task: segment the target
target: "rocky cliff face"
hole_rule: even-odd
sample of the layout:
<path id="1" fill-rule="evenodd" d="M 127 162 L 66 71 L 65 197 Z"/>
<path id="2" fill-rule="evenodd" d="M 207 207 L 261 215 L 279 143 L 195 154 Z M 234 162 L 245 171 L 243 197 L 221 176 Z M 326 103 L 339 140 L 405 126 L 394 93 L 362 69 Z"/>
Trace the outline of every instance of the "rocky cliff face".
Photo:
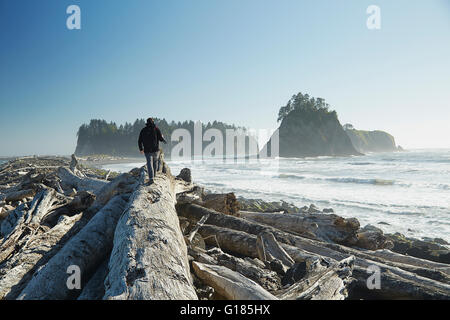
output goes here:
<path id="1" fill-rule="evenodd" d="M 386 152 L 397 151 L 398 149 L 395 143 L 395 140 L 393 136 L 383 131 L 367 131 L 352 129 L 346 129 L 345 131 L 351 140 L 352 143 L 356 150 L 362 153 L 369 152 Z"/>
<path id="2" fill-rule="evenodd" d="M 279 128 L 279 155 L 282 157 L 305 157 L 328 156 L 340 156 L 361 155 L 354 147 L 349 137 L 338 120 L 336 112 L 329 112 L 313 110 L 304 110 L 300 109 L 291 111 L 286 117 L 284 117 Z M 271 152 L 271 145 L 272 137 L 262 151 L 264 155 L 266 147 L 270 156 Z"/>

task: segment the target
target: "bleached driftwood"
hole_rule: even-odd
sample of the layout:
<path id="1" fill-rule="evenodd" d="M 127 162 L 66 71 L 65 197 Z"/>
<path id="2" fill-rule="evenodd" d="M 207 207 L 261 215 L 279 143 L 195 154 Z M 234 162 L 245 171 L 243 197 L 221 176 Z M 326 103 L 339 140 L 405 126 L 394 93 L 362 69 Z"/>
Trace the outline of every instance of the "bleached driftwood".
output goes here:
<path id="1" fill-rule="evenodd" d="M 239 216 L 239 204 L 234 193 L 228 193 L 224 194 L 208 194 L 203 197 L 202 202 L 203 200 L 202 206 L 206 207 L 225 214 L 230 215 Z"/>
<path id="2" fill-rule="evenodd" d="M 4 201 L 7 202 L 12 202 L 21 200 L 28 197 L 34 197 L 35 193 L 36 195 L 36 190 L 32 189 L 25 189 L 27 190 L 23 190 L 15 191 L 11 192 L 4 195 Z"/>
<path id="3" fill-rule="evenodd" d="M 73 174 L 81 178 L 85 178 L 87 176 L 81 171 L 80 171 L 78 166 L 79 166 L 78 160 L 74 154 L 72 154 L 71 157 L 71 161 L 69 167 Z"/>
<path id="4" fill-rule="evenodd" d="M 259 255 L 257 251 L 257 236 L 241 231 L 229 229 L 212 225 L 204 225 L 199 230 L 199 234 L 204 238 L 206 243 L 211 246 L 218 246 L 223 250 L 238 256 L 242 256 L 259 259 Z M 317 255 L 306 252 L 298 248 L 289 245 L 281 244 L 282 247 L 295 262 L 303 262 L 317 257 Z"/>
<path id="5" fill-rule="evenodd" d="M 193 218 L 197 216 L 201 216 L 206 213 L 210 213 L 209 224 L 214 224 L 220 228 L 209 225 L 204 226 L 198 231 L 204 238 L 208 237 L 207 244 L 210 236 L 215 236 L 221 248 L 251 257 L 256 257 L 256 235 L 265 230 L 272 232 L 277 240 L 291 257 L 296 261 L 300 261 L 311 256 L 326 257 L 339 261 L 352 255 L 356 256 L 355 265 L 366 270 L 369 266 L 374 265 L 380 268 L 381 272 L 392 273 L 400 279 L 391 291 L 396 292 L 400 295 L 417 297 L 421 295 L 425 297 L 430 297 L 430 292 L 434 292 L 434 298 L 450 297 L 450 285 L 400 268 L 398 263 L 381 259 L 377 261 L 367 258 L 364 252 L 335 244 L 331 244 L 284 233 L 270 227 L 247 221 L 241 218 L 215 213 L 211 210 L 194 205 L 185 205 L 180 208 L 179 213 L 188 218 Z M 358 282 L 364 283 L 371 274 L 367 272 L 363 278 L 360 272 Z M 236 230 L 224 229 L 224 227 L 232 228 Z M 409 267 L 418 272 L 416 267 Z"/>
<path id="6" fill-rule="evenodd" d="M 80 294 L 79 290 L 69 289 L 67 285 L 67 280 L 69 276 L 67 273 L 69 266 L 78 266 L 81 272 L 81 283 L 83 287 L 110 251 L 112 247 L 114 231 L 117 221 L 122 213 L 126 204 L 120 195 L 115 197 L 93 217 L 85 227 L 77 234 L 54 256 L 50 260 L 33 278 L 19 295 L 18 299 L 30 300 L 45 299 L 68 299 L 75 298 Z"/>
<path id="7" fill-rule="evenodd" d="M 379 250 L 373 251 L 366 253 L 374 259 L 379 258 L 389 261 L 404 265 L 417 267 L 420 268 L 426 268 L 435 270 L 441 272 L 446 275 L 450 277 L 450 264 L 440 263 L 436 262 L 415 257 L 401 254 L 392 251 L 387 249 L 381 249 Z"/>
<path id="8" fill-rule="evenodd" d="M 207 214 L 199 220 L 194 228 L 189 234 L 186 238 L 187 245 L 188 244 L 190 244 L 194 238 L 200 227 L 204 225 L 207 220 L 209 216 L 209 214 Z"/>
<path id="9" fill-rule="evenodd" d="M 109 273 L 105 281 L 105 292 L 104 299 L 128 299 L 133 300 L 146 299 L 198 299 L 190 276 L 186 245 L 183 238 L 175 208 L 175 182 L 172 175 L 159 173 L 151 186 L 140 185 L 130 198 L 128 207 L 118 222 L 114 238 L 114 245 L 109 263 Z"/>
<path id="10" fill-rule="evenodd" d="M 260 260 L 269 262 L 273 260 L 273 259 L 277 259 L 281 261 L 287 268 L 291 267 L 295 262 L 286 252 L 280 245 L 276 240 L 272 233 L 268 232 L 263 232 L 257 236 L 257 247 L 258 255 Z"/>
<path id="11" fill-rule="evenodd" d="M 371 260 L 355 257 L 355 266 L 364 271 L 352 275 L 358 280 L 358 287 L 367 289 L 366 282 L 372 273 L 367 271 L 370 266 L 378 267 L 383 276 L 387 280 L 383 282 L 384 286 L 378 293 L 382 299 L 384 292 L 386 297 L 390 297 L 395 293 L 398 297 L 402 297 L 434 299 L 450 299 L 450 285 L 438 281 L 423 277 L 402 269 Z M 200 235 L 208 239 L 204 240 L 211 245 L 214 245 L 214 241 L 209 240 L 213 234 L 222 249 L 238 254 L 253 257 L 257 256 L 256 250 L 251 248 L 256 248 L 256 236 L 240 231 L 227 229 L 220 227 L 208 225 L 204 225 L 199 231 Z M 350 256 L 332 250 L 328 251 L 327 248 L 311 252 L 291 245 L 282 244 L 283 249 L 297 262 L 308 261 L 315 258 L 326 258 L 330 261 L 339 261 L 347 258 Z"/>
<path id="12" fill-rule="evenodd" d="M 323 266 L 319 263 L 311 265 L 305 277 L 290 287 L 277 298 L 284 300 L 344 300 L 348 295 L 348 285 L 351 281 L 352 270 L 353 270 L 354 257 L 353 256 L 328 266 Z"/>
<path id="13" fill-rule="evenodd" d="M 232 270 L 222 266 L 202 264 L 194 261 L 192 263 L 195 274 L 207 284 L 212 287 L 222 296 L 228 299 L 233 300 L 278 300 L 275 296 L 271 294 L 255 282 Z"/>
<path id="14" fill-rule="evenodd" d="M 204 250 L 197 248 L 188 247 L 188 255 L 194 259 L 195 261 L 208 264 L 218 264 L 216 258 L 209 254 Z"/>
<path id="15" fill-rule="evenodd" d="M 48 230 L 44 230 L 31 239 L 9 259 L 0 265 L 0 299 L 15 299 L 20 292 L 31 278 L 32 274 L 43 265 L 61 248 L 64 243 L 64 238 L 70 238 L 74 232 L 72 232 L 76 223 L 82 218 L 82 213 L 71 217 L 63 216 L 57 224 L 52 228 Z"/>
<path id="16" fill-rule="evenodd" d="M 115 178 L 110 182 L 106 181 L 106 182 L 96 193 L 96 198 L 94 202 L 92 207 L 99 208 L 106 204 L 111 198 L 118 194 L 129 193 L 133 192 L 137 185 L 138 181 L 138 175 L 133 175 L 129 173 L 123 173 Z"/>
<path id="17" fill-rule="evenodd" d="M 96 194 L 103 187 L 109 182 L 107 181 L 93 178 L 89 178 L 85 177 L 81 178 L 74 174 L 69 169 L 64 167 L 61 167 L 57 169 L 58 175 L 61 180 L 61 185 L 63 189 L 74 188 L 78 191 L 90 191 Z"/>
<path id="18" fill-rule="evenodd" d="M 89 280 L 82 290 L 81 294 L 78 296 L 77 300 L 101 300 L 105 292 L 104 282 L 109 270 L 108 268 L 109 254 L 106 259 L 102 262 L 93 276 Z"/>
<path id="19" fill-rule="evenodd" d="M 256 282 L 260 285 L 265 289 L 269 291 L 273 291 L 279 289 L 281 285 L 281 281 L 279 277 L 276 272 L 266 269 L 261 260 L 258 265 L 255 260 L 248 258 L 242 259 L 222 252 L 219 254 L 215 255 L 218 264 L 226 267 L 241 274 L 246 277 Z"/>
<path id="20" fill-rule="evenodd" d="M 86 191 L 82 191 L 77 193 L 73 199 L 69 203 L 60 206 L 56 209 L 49 213 L 40 221 L 41 225 L 51 226 L 55 225 L 57 221 L 61 215 L 68 215 L 72 216 L 91 207 L 91 206 L 95 199 L 95 195 L 93 193 Z"/>
<path id="21" fill-rule="evenodd" d="M 367 280 L 374 272 L 368 272 L 367 268 L 357 264 L 355 264 L 352 275 L 358 281 L 352 282 L 351 299 L 378 299 L 391 300 L 408 299 L 446 300 L 450 300 L 449 285 L 441 286 L 437 281 L 437 285 L 422 282 L 423 278 L 412 276 L 407 273 L 403 273 L 401 269 L 396 273 L 392 272 L 392 269 L 380 268 L 380 289 L 369 289 L 367 286 Z"/>
<path id="22" fill-rule="evenodd" d="M 183 204 L 191 204 L 193 203 L 201 205 L 203 203 L 204 189 L 198 186 L 193 186 L 191 189 L 186 191 L 177 193 L 177 197 L 176 195 L 178 205 Z"/>
<path id="23" fill-rule="evenodd" d="M 195 261 L 202 263 L 216 265 L 221 265 L 239 273 L 248 278 L 256 282 L 268 291 L 273 291 L 281 289 L 281 281 L 276 272 L 266 269 L 264 263 L 258 260 L 259 264 L 250 258 L 239 258 L 229 254 L 225 253 L 218 248 L 214 248 L 213 252 L 208 251 L 203 253 L 202 250 L 194 249 L 188 249 L 189 255 L 193 257 Z"/>
<path id="24" fill-rule="evenodd" d="M 389 253 L 379 257 L 377 251 L 372 251 L 368 252 L 332 243 L 325 242 L 298 236 L 290 233 L 281 231 L 270 226 L 244 219 L 241 219 L 221 214 L 194 204 L 184 204 L 177 207 L 179 214 L 193 221 L 200 219 L 206 213 L 210 214 L 208 221 L 209 224 L 228 228 L 245 232 L 250 234 L 257 235 L 265 231 L 273 233 L 277 241 L 287 244 L 300 247 L 310 252 L 316 252 L 322 255 L 333 257 L 337 260 L 342 260 L 343 257 L 353 255 L 364 259 L 368 259 L 387 264 L 393 267 L 397 267 L 441 281 L 442 278 L 448 277 L 449 266 L 445 264 L 428 261 L 422 259 L 400 255 L 396 253 Z M 385 250 L 379 252 L 389 252 L 391 251 Z"/>
<path id="25" fill-rule="evenodd" d="M 359 227 L 359 222 L 355 219 L 346 219 L 333 214 L 294 214 L 272 213 L 241 212 L 241 217 L 271 226 L 280 230 L 291 232 L 301 235 L 308 236 L 312 232 L 316 239 L 331 242 L 345 244 L 353 244 L 357 242 L 356 234 Z"/>
<path id="26" fill-rule="evenodd" d="M 206 243 L 212 246 L 217 246 L 221 249 L 227 252 L 234 254 L 238 256 L 244 256 L 254 258 L 259 258 L 256 248 L 256 235 L 251 235 L 245 232 L 229 229 L 212 225 L 205 224 L 199 229 L 198 233 L 202 236 Z"/>
<path id="27" fill-rule="evenodd" d="M 0 246 L 0 263 L 6 259 L 15 251 L 26 244 L 28 240 L 32 238 L 40 228 L 40 221 L 54 208 L 53 205 L 57 200 L 56 193 L 54 190 L 44 189 L 35 196 L 30 208 L 27 210 L 25 205 L 19 206 L 13 213 L 9 215 L 1 225 L 1 232 L 4 238 L 4 239 Z"/>

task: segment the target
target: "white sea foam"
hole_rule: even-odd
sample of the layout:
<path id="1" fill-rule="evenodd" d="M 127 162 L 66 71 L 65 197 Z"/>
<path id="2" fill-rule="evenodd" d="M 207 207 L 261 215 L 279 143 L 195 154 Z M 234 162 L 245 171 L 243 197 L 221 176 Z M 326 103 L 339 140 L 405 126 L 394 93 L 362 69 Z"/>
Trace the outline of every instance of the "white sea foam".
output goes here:
<path id="1" fill-rule="evenodd" d="M 337 214 L 347 217 L 357 217 L 363 225 L 370 223 L 388 232 L 400 232 L 413 237 L 440 237 L 450 242 L 450 150 L 419 151 L 373 154 L 359 157 L 343 158 L 324 157 L 313 159 L 279 159 L 278 166 L 271 165 L 272 160 L 250 161 L 241 160 L 235 161 L 209 160 L 183 161 L 169 162 L 172 172 L 176 173 L 184 167 L 191 168 L 194 181 L 214 191 L 221 192 L 234 192 L 239 196 L 269 200 L 283 200 L 302 206 L 313 203 L 321 207 L 332 207 Z M 128 171 L 134 167 L 144 165 L 144 161 L 137 164 L 117 164 L 105 166 L 109 169 L 120 171 Z M 381 221 L 390 225 L 379 224 Z"/>

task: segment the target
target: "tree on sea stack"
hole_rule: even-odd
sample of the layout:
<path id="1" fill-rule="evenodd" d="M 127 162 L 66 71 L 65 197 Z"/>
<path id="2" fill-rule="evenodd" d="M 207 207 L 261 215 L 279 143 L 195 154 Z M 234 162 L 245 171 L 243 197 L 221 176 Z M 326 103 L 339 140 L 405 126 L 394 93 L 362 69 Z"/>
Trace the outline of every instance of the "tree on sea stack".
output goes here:
<path id="1" fill-rule="evenodd" d="M 322 98 L 317 98 L 311 97 L 307 94 L 298 93 L 291 98 L 286 105 L 280 108 L 277 122 L 281 122 L 277 134 L 272 137 L 262 150 L 260 154 L 264 156 L 271 155 L 272 139 L 279 139 L 279 156 L 284 157 L 306 157 L 329 156 L 342 156 L 361 155 L 354 147 L 338 119 L 336 111 L 329 110 L 329 104 Z"/>

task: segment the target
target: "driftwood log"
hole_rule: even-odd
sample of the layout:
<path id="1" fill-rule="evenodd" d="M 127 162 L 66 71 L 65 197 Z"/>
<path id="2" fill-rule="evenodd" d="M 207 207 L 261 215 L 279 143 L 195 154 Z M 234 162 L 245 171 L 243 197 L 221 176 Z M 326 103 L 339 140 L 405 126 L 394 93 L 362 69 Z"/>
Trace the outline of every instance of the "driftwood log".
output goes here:
<path id="1" fill-rule="evenodd" d="M 83 288 L 81 293 L 76 300 L 101 300 L 104 295 L 105 291 L 104 286 L 104 281 L 109 271 L 108 267 L 109 253 L 107 257 L 98 268 L 94 275 L 90 279 L 88 283 Z"/>
<path id="2" fill-rule="evenodd" d="M 80 232 L 76 235 L 54 256 L 50 260 L 43 269 L 38 272 L 21 293 L 18 298 L 30 300 L 43 299 L 67 299 L 76 298 L 79 293 L 77 290 L 69 289 L 66 283 L 68 276 L 67 272 L 70 266 L 78 266 L 81 272 L 81 283 L 83 287 L 102 262 L 112 247 L 113 239 L 116 223 L 123 211 L 126 203 L 121 196 L 115 196 L 104 208 L 98 212 Z"/>
<path id="3" fill-rule="evenodd" d="M 227 193 L 225 194 L 208 194 L 203 197 L 202 202 L 203 200 L 202 206 L 203 206 L 228 215 L 239 216 L 239 204 L 234 193 Z"/>
<path id="4" fill-rule="evenodd" d="M 256 236 L 264 231 L 272 232 L 277 240 L 282 243 L 283 248 L 297 263 L 315 256 L 321 258 L 325 257 L 336 261 L 340 261 L 347 258 L 354 253 L 355 259 L 355 267 L 359 267 L 359 270 L 366 270 L 365 274 L 357 271 L 356 276 L 359 283 L 359 290 L 366 286 L 366 282 L 370 275 L 367 271 L 367 267 L 374 266 L 380 268 L 381 273 L 388 279 L 397 278 L 397 281 L 387 281 L 382 289 L 378 292 L 381 297 L 385 291 L 387 296 L 391 297 L 393 291 L 400 297 L 443 299 L 450 299 L 450 285 L 433 279 L 436 274 L 436 270 L 419 270 L 414 266 L 405 266 L 411 270 L 400 269 L 405 265 L 400 265 L 396 262 L 386 260 L 379 257 L 375 260 L 367 254 L 354 249 L 297 236 L 292 234 L 284 233 L 274 228 L 239 218 L 220 214 L 212 210 L 193 205 L 182 205 L 178 207 L 179 214 L 187 218 L 196 220 L 208 213 L 210 214 L 208 221 L 209 225 L 204 225 L 198 232 L 205 238 L 207 243 L 214 245 L 213 238 L 221 248 L 233 253 L 252 257 L 258 257 L 256 246 Z M 438 271 L 438 277 L 446 277 L 443 273 Z"/>
<path id="5" fill-rule="evenodd" d="M 117 225 L 114 240 L 114 244 L 109 263 L 109 272 L 105 282 L 105 292 L 104 299 L 197 299 L 189 270 L 186 245 L 182 235 L 175 207 L 175 179 L 169 174 L 161 174 L 155 178 L 155 183 L 150 186 L 139 185 L 130 198 L 128 206 Z"/>
<path id="6" fill-rule="evenodd" d="M 192 265 L 196 275 L 207 284 L 212 287 L 222 296 L 231 300 L 278 300 L 275 296 L 271 294 L 254 281 L 247 278 L 241 274 L 223 266 L 211 265 L 201 263 L 193 261 Z"/>
<path id="7" fill-rule="evenodd" d="M 241 217 L 254 221 L 269 225 L 280 230 L 294 233 L 300 235 L 309 236 L 312 232 L 314 235 L 314 239 L 336 243 L 352 245 L 357 242 L 356 234 L 359 228 L 359 224 L 358 220 L 352 218 L 346 219 L 333 214 L 296 214 L 268 213 L 241 212 Z"/>
<path id="8" fill-rule="evenodd" d="M 354 257 L 352 256 L 337 263 L 330 264 L 323 266 L 320 262 L 310 265 L 306 275 L 302 280 L 293 285 L 287 290 L 278 296 L 281 300 L 343 300 L 348 297 L 348 285 L 351 281 L 352 270 L 353 270 Z"/>
<path id="9" fill-rule="evenodd" d="M 8 202 L 12 202 L 22 200 L 25 198 L 30 197 L 34 197 L 36 190 L 32 189 L 27 189 L 25 190 L 13 191 L 4 195 L 3 197 L 3 201 Z"/>
<path id="10" fill-rule="evenodd" d="M 262 287 L 270 292 L 281 289 L 281 281 L 276 272 L 266 269 L 264 264 L 260 261 L 247 258 L 244 259 L 228 254 L 217 248 L 212 251 L 203 252 L 197 249 L 189 249 L 189 254 L 193 257 L 195 261 L 207 264 L 218 265 L 223 266 L 237 272 L 246 277 L 258 283 Z"/>
<path id="11" fill-rule="evenodd" d="M 79 214 L 71 217 L 62 216 L 54 227 L 39 234 L 34 237 L 23 246 L 9 259 L 0 265 L 0 299 L 15 299 L 23 289 L 25 284 L 30 280 L 33 273 L 42 266 L 63 246 L 65 238 L 70 238 L 78 229 L 77 225 L 83 214 Z"/>
<path id="12" fill-rule="evenodd" d="M 285 269 L 284 272 L 295 264 L 294 260 L 286 252 L 280 245 L 275 238 L 272 233 L 268 232 L 263 232 L 257 236 L 257 243 L 256 245 L 259 259 L 265 262 L 270 262 L 276 259 L 280 261 Z"/>
<path id="13" fill-rule="evenodd" d="M 58 174 L 61 180 L 61 185 L 63 189 L 71 189 L 73 188 L 77 191 L 90 191 L 95 194 L 103 187 L 109 182 L 107 181 L 94 178 L 81 178 L 73 173 L 69 169 L 61 166 L 58 170 Z"/>
<path id="14" fill-rule="evenodd" d="M 25 205 L 21 205 L 15 210 L 14 214 L 10 214 L 1 226 L 1 234 L 3 235 L 4 239 L 0 246 L 0 263 L 1 263 L 21 247 L 25 246 L 28 241 L 33 238 L 33 236 L 42 231 L 40 223 L 51 210 L 54 209 L 53 204 L 58 200 L 56 194 L 55 190 L 43 189 L 33 200 L 28 211 Z"/>

